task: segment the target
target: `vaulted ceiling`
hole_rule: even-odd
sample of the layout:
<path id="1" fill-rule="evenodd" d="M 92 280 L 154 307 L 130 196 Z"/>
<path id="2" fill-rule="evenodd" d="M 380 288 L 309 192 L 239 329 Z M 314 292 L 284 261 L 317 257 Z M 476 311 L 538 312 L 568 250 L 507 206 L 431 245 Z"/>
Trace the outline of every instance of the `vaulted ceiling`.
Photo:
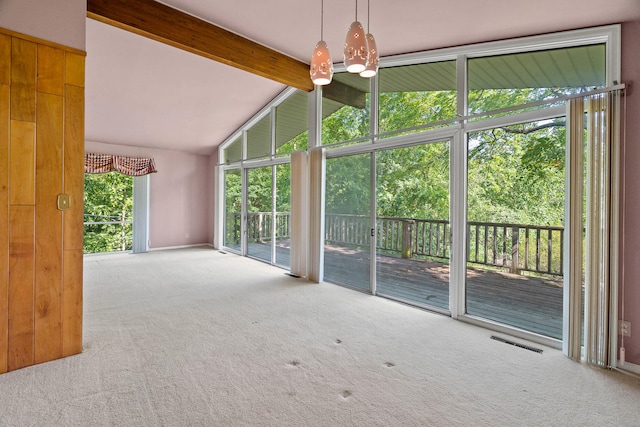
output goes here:
<path id="1" fill-rule="evenodd" d="M 87 23 L 86 103 L 86 139 L 91 141 L 175 150 L 210 155 L 222 141 L 286 87 L 281 82 L 176 48 L 167 44 L 88 18 Z M 467 1 L 371 0 L 370 31 L 375 35 L 381 57 L 452 46 L 622 22 L 640 18 L 640 0 L 540 0 L 529 2 L 506 0 Z M 300 62 L 308 63 L 315 44 L 320 38 L 320 0 L 164 0 L 164 4 L 227 30 Z M 324 36 L 335 63 L 341 62 L 344 36 L 355 15 L 355 1 L 324 0 Z M 367 1 L 358 0 L 358 18 L 367 28 Z"/>

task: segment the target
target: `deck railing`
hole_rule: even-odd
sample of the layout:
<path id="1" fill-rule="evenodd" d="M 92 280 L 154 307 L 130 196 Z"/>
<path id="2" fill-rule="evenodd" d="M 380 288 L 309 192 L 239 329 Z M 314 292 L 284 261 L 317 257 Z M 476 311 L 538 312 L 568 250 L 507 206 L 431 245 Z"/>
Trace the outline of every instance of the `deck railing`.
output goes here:
<path id="1" fill-rule="evenodd" d="M 109 216 L 89 214 L 84 214 L 84 219 L 85 253 L 119 251 L 125 251 L 131 249 L 132 241 L 132 220 L 116 216 Z M 101 240 L 103 244 L 98 247 L 91 242 L 93 234 L 98 235 L 111 236 L 114 238 L 108 240 L 114 244 L 108 244 Z"/>
<path id="2" fill-rule="evenodd" d="M 524 271 L 563 276 L 564 228 L 559 227 L 517 224 L 513 223 L 469 222 L 467 226 L 467 261 L 471 263 L 501 268 L 513 273 L 520 273 Z M 415 258 L 448 260 L 450 256 L 450 221 L 413 218 L 378 217 L 375 231 L 376 247 L 381 253 L 397 254 L 405 258 Z M 369 216 L 338 214 L 325 214 L 325 241 L 330 244 L 364 248 L 368 248 L 371 237 Z M 255 212 L 248 214 L 247 234 L 251 242 L 271 242 L 272 212 Z M 227 238 L 239 243 L 240 231 L 240 214 L 234 213 L 227 217 Z M 277 212 L 276 223 L 278 239 L 289 238 L 290 220 L 288 212 Z"/>
<path id="3" fill-rule="evenodd" d="M 250 242 L 271 242 L 272 230 L 273 214 L 270 212 L 252 212 L 247 215 L 247 234 Z M 235 244 L 239 244 L 241 240 L 241 214 L 238 212 L 227 213 L 225 224 L 225 242 L 232 242 Z M 275 214 L 276 222 L 276 233 L 277 239 L 288 239 L 290 236 L 290 212 L 278 212 Z"/>

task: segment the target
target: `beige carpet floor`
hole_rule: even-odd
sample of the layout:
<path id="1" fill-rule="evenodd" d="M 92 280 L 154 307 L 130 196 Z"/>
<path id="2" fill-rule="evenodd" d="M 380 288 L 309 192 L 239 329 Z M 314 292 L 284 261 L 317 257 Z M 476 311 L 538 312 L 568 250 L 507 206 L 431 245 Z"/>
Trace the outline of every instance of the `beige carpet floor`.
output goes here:
<path id="1" fill-rule="evenodd" d="M 89 256 L 85 258 L 85 293 L 84 352 L 76 356 L 0 375 L 0 426 L 535 426 L 640 426 L 640 380 L 620 373 L 588 367 L 568 360 L 557 350 L 544 347 L 542 355 L 490 339 L 490 331 L 391 301 L 328 284 L 314 284 L 285 275 L 283 270 L 252 260 L 204 248 L 133 254 Z"/>

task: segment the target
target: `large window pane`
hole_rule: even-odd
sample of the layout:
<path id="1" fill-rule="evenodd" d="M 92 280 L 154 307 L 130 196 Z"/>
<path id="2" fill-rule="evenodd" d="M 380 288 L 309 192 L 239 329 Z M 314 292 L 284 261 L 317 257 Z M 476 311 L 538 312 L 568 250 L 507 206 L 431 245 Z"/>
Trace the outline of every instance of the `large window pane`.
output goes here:
<path id="1" fill-rule="evenodd" d="M 469 97 L 468 102 L 469 114 L 474 114 L 585 91 L 605 86 L 605 44 L 595 45 L 477 58 L 468 60 L 468 73 Z"/>
<path id="2" fill-rule="evenodd" d="M 242 200 L 241 173 L 239 169 L 225 171 L 224 176 L 225 193 L 224 198 L 225 203 L 224 238 L 223 245 L 229 248 L 240 251 L 241 249 L 241 214 Z"/>
<path id="3" fill-rule="evenodd" d="M 268 157 L 271 153 L 271 116 L 267 115 L 247 131 L 247 159 L 254 159 Z"/>
<path id="4" fill-rule="evenodd" d="M 132 230 L 133 214 L 133 177 L 114 172 L 99 174 L 85 174 L 84 183 L 84 253 L 114 252 L 131 250 L 133 245 L 133 234 Z"/>
<path id="5" fill-rule="evenodd" d="M 269 166 L 267 167 L 257 168 L 248 170 L 247 189 L 248 200 L 247 211 L 247 253 L 252 256 L 271 262 L 273 216 L 272 187 L 273 177 L 272 175 L 273 167 Z"/>
<path id="6" fill-rule="evenodd" d="M 326 281 L 370 291 L 370 180 L 370 154 L 362 154 L 326 160 L 326 169 L 325 247 L 324 252 L 325 256 L 324 277 Z"/>
<path id="7" fill-rule="evenodd" d="M 308 146 L 308 93 L 301 91 L 297 91 L 290 96 L 280 105 L 276 109 L 276 154 L 283 154 L 301 150 L 306 150 Z"/>
<path id="8" fill-rule="evenodd" d="M 290 164 L 276 165 L 276 215 L 275 219 L 276 235 L 276 252 L 275 254 L 276 264 L 288 268 L 290 267 L 290 197 L 291 190 L 290 177 Z"/>
<path id="9" fill-rule="evenodd" d="M 419 126 L 423 126 L 429 123 L 455 118 L 457 113 L 456 100 L 456 61 L 444 61 L 446 62 L 431 63 L 389 68 L 382 68 L 379 73 L 380 88 L 379 101 L 379 133 L 393 132 L 390 136 L 401 134 L 400 130 Z"/>
<path id="10" fill-rule="evenodd" d="M 331 84 L 323 87 L 322 114 L 322 144 L 325 145 L 365 137 L 370 134 L 370 106 L 369 79 L 363 78 L 357 74 L 345 73 L 335 74 Z"/>
<path id="11" fill-rule="evenodd" d="M 565 119 L 555 119 L 499 128 L 469 134 L 468 143 L 467 284 L 467 313 L 557 339 L 562 339 L 563 291 L 563 235 L 565 172 Z"/>
<path id="12" fill-rule="evenodd" d="M 237 138 L 224 150 L 225 160 L 226 163 L 231 163 L 238 162 L 242 160 L 242 136 Z"/>
<path id="13" fill-rule="evenodd" d="M 377 180 L 376 187 L 377 225 L 376 229 L 377 265 L 377 293 L 406 301 L 422 306 L 431 306 L 445 310 L 449 310 L 449 269 L 450 247 L 449 208 L 449 142 L 436 142 L 430 144 L 377 152 L 376 157 Z"/>

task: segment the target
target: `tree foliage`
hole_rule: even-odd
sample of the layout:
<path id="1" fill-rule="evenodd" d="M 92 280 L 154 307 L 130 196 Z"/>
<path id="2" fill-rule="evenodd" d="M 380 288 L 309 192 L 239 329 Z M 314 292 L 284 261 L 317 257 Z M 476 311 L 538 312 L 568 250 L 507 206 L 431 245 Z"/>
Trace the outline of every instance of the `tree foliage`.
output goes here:
<path id="1" fill-rule="evenodd" d="M 564 214 L 565 144 L 565 124 L 563 118 L 495 128 L 468 134 L 467 183 L 467 214 L 469 221 L 506 222 L 541 225 L 562 225 Z M 432 143 L 329 159 L 326 166 L 326 213 L 367 215 L 370 207 L 371 156 L 375 156 L 377 216 L 447 220 L 450 213 L 450 146 L 448 140 Z M 428 91 L 424 92 L 392 92 L 380 94 L 378 131 L 399 133 L 417 132 L 426 124 L 455 118 L 457 113 L 457 95 L 455 91 Z M 492 89 L 469 91 L 469 113 L 475 114 L 528 103 L 570 93 L 575 93 L 589 88 L 533 88 L 529 89 Z M 322 124 L 322 142 L 326 144 L 357 139 L 370 134 L 370 101 L 367 95 L 366 107 L 343 106 L 325 118 Z M 272 203 L 272 167 L 250 170 L 248 190 L 248 211 L 253 212 L 270 212 Z M 276 209 L 281 212 L 289 210 L 288 197 L 290 188 L 288 168 L 276 167 Z M 233 178 L 234 185 L 227 185 L 227 212 L 232 207 L 240 211 L 240 174 Z M 281 147 L 281 152 L 294 150 L 307 143 L 308 135 L 306 131 Z"/>
<path id="2" fill-rule="evenodd" d="M 132 246 L 133 189 L 133 178 L 116 172 L 111 172 L 102 174 L 85 174 L 84 209 L 84 222 L 103 223 L 108 222 L 112 224 L 97 224 L 85 225 L 84 244 L 84 253 L 91 253 L 130 250 Z"/>
<path id="3" fill-rule="evenodd" d="M 565 130 L 563 120 L 550 120 L 545 122 L 524 124 L 493 129 L 470 134 L 468 144 L 468 217 L 470 221 L 511 222 L 544 225 L 562 225 L 564 213 L 564 182 Z M 449 196 L 450 192 L 449 145 L 446 141 L 376 152 L 376 200 L 378 216 L 436 219 L 448 219 L 450 208 Z M 452 91 L 430 92 L 403 92 L 383 93 L 380 97 L 379 128 L 381 132 L 398 131 L 456 117 L 456 93 Z M 329 161 L 327 165 L 326 209 L 328 213 L 366 213 L 369 209 L 369 156 L 358 155 Z M 469 98 L 470 113 L 490 111 L 540 100 L 580 90 L 576 89 L 546 89 L 485 90 L 471 92 Z M 368 106 L 355 115 L 352 107 L 344 107 L 345 113 L 337 112 L 330 119 L 323 120 L 323 138 L 330 141 L 351 139 L 368 133 Z"/>

